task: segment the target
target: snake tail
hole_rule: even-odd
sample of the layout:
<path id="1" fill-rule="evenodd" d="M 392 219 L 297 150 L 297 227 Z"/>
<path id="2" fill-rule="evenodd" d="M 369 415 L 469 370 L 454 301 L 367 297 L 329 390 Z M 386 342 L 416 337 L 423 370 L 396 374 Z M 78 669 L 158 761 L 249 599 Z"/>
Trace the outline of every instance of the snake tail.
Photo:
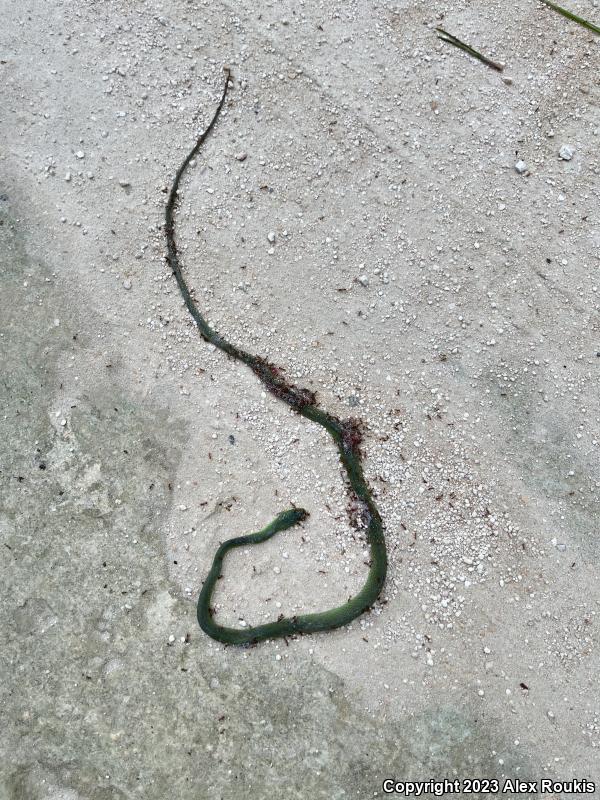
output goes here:
<path id="1" fill-rule="evenodd" d="M 198 599 L 197 614 L 199 625 L 211 638 L 227 644 L 251 645 L 263 640 L 336 629 L 350 623 L 375 603 L 384 585 L 387 568 L 387 554 L 382 520 L 364 475 L 360 448 L 361 426 L 357 419 L 341 420 L 319 407 L 315 393 L 287 381 L 281 369 L 259 356 L 251 354 L 231 343 L 211 327 L 198 308 L 183 274 L 175 237 L 175 217 L 180 181 L 216 124 L 225 103 L 231 78 L 230 70 L 225 70 L 226 78 L 221 98 L 210 122 L 176 172 L 167 200 L 165 211 L 166 258 L 178 285 L 182 298 L 202 337 L 230 357 L 248 366 L 268 391 L 302 417 L 321 426 L 330 434 L 337 449 L 350 493 L 359 507 L 370 552 L 369 572 L 362 589 L 345 603 L 328 611 L 279 618 L 265 624 L 237 629 L 221 625 L 214 620 L 210 603 L 215 586 L 222 574 L 223 563 L 228 552 L 240 546 L 255 545 L 267 541 L 277 533 L 302 522 L 309 514 L 304 509 L 292 508 L 279 514 L 275 519 L 260 531 L 227 540 L 220 545 L 214 556 L 211 568 L 205 580 Z"/>

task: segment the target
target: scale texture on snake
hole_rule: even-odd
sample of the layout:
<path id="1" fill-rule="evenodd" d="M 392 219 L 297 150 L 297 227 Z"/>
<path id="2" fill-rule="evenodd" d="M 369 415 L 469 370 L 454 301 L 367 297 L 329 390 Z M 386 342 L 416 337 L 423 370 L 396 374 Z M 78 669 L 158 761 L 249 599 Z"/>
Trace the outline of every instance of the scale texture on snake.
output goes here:
<path id="1" fill-rule="evenodd" d="M 248 645 L 264 640 L 334 629 L 351 622 L 374 604 L 384 584 L 387 566 L 387 556 L 382 521 L 363 473 L 360 449 L 360 430 L 357 420 L 341 420 L 319 408 L 314 392 L 288 383 L 282 376 L 282 371 L 262 358 L 238 348 L 209 326 L 195 304 L 183 275 L 175 238 L 174 224 L 179 184 L 188 167 L 215 126 L 225 102 L 231 77 L 226 69 L 226 78 L 222 96 L 211 121 L 177 171 L 167 200 L 165 216 L 165 230 L 167 245 L 167 260 L 173 272 L 183 299 L 203 338 L 237 361 L 243 362 L 255 373 L 267 390 L 301 416 L 325 428 L 334 441 L 347 477 L 350 492 L 359 506 L 370 550 L 370 564 L 367 579 L 360 592 L 338 607 L 326 611 L 280 618 L 265 624 L 239 629 L 223 626 L 214 620 L 210 602 L 215 585 L 222 573 L 223 562 L 228 551 L 238 547 L 261 543 L 307 518 L 308 512 L 298 507 L 281 512 L 269 525 L 258 532 L 230 539 L 219 546 L 199 596 L 197 614 L 200 627 L 212 638 L 227 644 Z"/>

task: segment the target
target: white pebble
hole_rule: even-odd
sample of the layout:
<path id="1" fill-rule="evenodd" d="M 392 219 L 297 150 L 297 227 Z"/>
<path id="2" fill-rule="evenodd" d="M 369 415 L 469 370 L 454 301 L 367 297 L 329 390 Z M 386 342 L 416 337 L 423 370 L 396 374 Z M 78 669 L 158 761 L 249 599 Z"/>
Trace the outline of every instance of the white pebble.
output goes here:
<path id="1" fill-rule="evenodd" d="M 562 160 L 569 161 L 572 159 L 575 153 L 575 149 L 570 145 L 565 144 L 560 148 L 559 152 L 559 156 Z"/>
<path id="2" fill-rule="evenodd" d="M 514 167 L 517 173 L 521 175 L 526 173 L 528 169 L 527 164 L 522 160 L 518 160 L 520 161 L 517 161 Z"/>

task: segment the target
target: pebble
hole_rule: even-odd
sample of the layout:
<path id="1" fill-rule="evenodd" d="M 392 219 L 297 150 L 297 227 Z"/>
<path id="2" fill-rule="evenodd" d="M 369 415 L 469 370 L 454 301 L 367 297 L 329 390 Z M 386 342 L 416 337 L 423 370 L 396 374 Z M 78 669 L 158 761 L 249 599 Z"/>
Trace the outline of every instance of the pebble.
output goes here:
<path id="1" fill-rule="evenodd" d="M 368 277 L 364 274 L 358 277 L 358 282 L 363 286 L 368 286 L 369 282 Z"/>
<path id="2" fill-rule="evenodd" d="M 572 159 L 575 153 L 575 148 L 570 145 L 566 144 L 562 145 L 559 151 L 559 156 L 562 160 L 569 161 Z"/>
<path id="3" fill-rule="evenodd" d="M 528 169 L 527 164 L 522 160 L 518 160 L 520 161 L 517 161 L 514 167 L 517 173 L 521 175 L 526 173 Z"/>
<path id="4" fill-rule="evenodd" d="M 85 157 L 85 152 L 80 150 L 75 153 L 77 159 L 84 159 Z"/>
<path id="5" fill-rule="evenodd" d="M 276 239 L 276 235 L 274 231 L 270 231 L 267 236 L 268 241 L 271 243 L 275 243 Z"/>
<path id="6" fill-rule="evenodd" d="M 235 155 L 236 160 L 240 161 L 241 162 L 245 161 L 247 157 L 247 153 L 243 151 L 239 152 Z"/>
<path id="7" fill-rule="evenodd" d="M 130 290 L 132 288 L 132 284 L 131 280 L 127 279 L 126 278 L 123 282 L 123 286 L 126 290 Z"/>
<path id="8" fill-rule="evenodd" d="M 118 182 L 121 187 L 125 188 L 130 186 L 131 184 L 129 180 L 121 178 Z"/>

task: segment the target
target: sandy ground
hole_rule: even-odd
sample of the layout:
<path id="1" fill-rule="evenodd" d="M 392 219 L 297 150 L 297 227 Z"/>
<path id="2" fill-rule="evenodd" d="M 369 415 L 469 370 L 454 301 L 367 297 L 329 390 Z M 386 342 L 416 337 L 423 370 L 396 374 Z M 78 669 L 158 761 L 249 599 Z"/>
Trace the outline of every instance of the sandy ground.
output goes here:
<path id="1" fill-rule="evenodd" d="M 497 3 L 249 2 L 0 0 L 0 222 L 2 398 L 0 446 L 1 662 L 0 798 L 34 800 L 352 798 L 382 796 L 383 779 L 499 778 L 600 779 L 599 629 L 600 257 L 600 39 L 536 3 L 517 0 L 506 13 Z M 282 365 L 291 379 L 316 391 L 323 408 L 364 420 L 366 469 L 386 524 L 390 566 L 382 603 L 345 630 L 242 650 L 222 647 L 202 634 L 195 621 L 195 598 L 219 540 L 261 527 L 293 501 L 312 512 L 307 523 L 258 548 L 230 555 L 217 599 L 219 620 L 242 625 L 339 604 L 364 581 L 365 541 L 348 525 L 347 500 L 335 452 L 325 434 L 265 395 L 253 375 L 199 340 L 164 262 L 163 219 L 166 186 L 215 107 L 226 63 L 236 78 L 220 124 L 183 187 L 178 233 L 188 277 L 210 322 L 229 339 Z M 435 39 L 439 24 L 507 65 L 502 76 Z M 568 7 L 599 22 L 596 2 L 575 0 Z"/>

